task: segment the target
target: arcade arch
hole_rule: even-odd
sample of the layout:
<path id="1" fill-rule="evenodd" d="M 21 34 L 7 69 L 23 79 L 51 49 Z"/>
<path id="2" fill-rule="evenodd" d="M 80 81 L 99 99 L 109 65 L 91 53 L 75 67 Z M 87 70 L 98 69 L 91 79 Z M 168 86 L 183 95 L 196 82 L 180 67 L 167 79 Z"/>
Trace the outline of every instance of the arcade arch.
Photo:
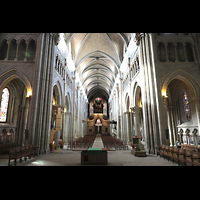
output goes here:
<path id="1" fill-rule="evenodd" d="M 3 90 L 4 92 L 6 87 L 9 92 L 9 96 L 7 110 L 6 117 L 6 121 L 3 122 L 5 123 L 0 123 L 0 128 L 4 128 L 7 123 L 7 126 L 11 127 L 13 131 L 13 139 L 11 142 L 15 143 L 20 145 L 28 143 L 31 139 L 29 135 L 29 131 L 30 112 L 30 108 L 32 91 L 30 85 L 30 83 L 27 78 L 23 75 L 20 76 L 18 71 L 14 70 L 6 73 L 1 76 L 0 79 L 1 86 L 0 89 L 0 103 L 1 105 L 3 94 Z M 11 72 L 12 74 L 10 77 L 8 76 Z M 8 132 L 7 128 L 6 131 Z"/>
<path id="2" fill-rule="evenodd" d="M 164 106 L 165 109 L 167 122 L 166 125 L 168 136 L 169 144 L 174 146 L 178 137 L 180 137 L 179 133 L 181 129 L 184 130 L 184 135 L 186 130 L 186 129 L 190 130 L 191 135 L 195 128 L 199 129 L 200 126 L 199 121 L 200 121 L 199 114 L 199 101 L 198 103 L 200 87 L 199 86 L 192 76 L 183 71 L 176 71 L 167 77 L 163 84 L 162 90 L 162 94 Z"/>

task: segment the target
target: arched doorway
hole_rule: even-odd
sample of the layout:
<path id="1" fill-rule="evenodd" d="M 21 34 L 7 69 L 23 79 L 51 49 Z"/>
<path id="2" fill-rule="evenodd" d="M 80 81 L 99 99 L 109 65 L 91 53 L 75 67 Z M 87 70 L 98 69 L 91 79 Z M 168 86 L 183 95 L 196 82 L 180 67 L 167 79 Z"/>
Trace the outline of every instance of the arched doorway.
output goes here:
<path id="1" fill-rule="evenodd" d="M 58 86 L 56 84 L 53 88 L 52 108 L 51 125 L 51 134 L 49 142 L 49 146 L 51 151 L 55 149 L 59 148 L 59 141 L 63 139 L 63 125 L 62 121 L 63 117 L 63 110 L 60 104 L 61 104 L 61 97 Z"/>
<path id="2" fill-rule="evenodd" d="M 180 72 L 178 76 L 177 73 L 173 76 L 169 76 L 166 80 L 163 85 L 162 92 L 163 100 L 166 116 L 166 133 L 165 131 L 166 137 L 166 142 L 172 146 L 176 145 L 176 141 L 179 137 L 182 142 L 187 142 L 189 144 L 190 142 L 194 144 L 193 135 L 193 130 L 199 130 L 199 119 L 200 115 L 199 110 L 199 93 L 200 89 L 198 85 L 191 76 L 184 72 Z M 190 138 L 188 141 L 184 140 L 184 141 L 182 137 L 186 137 L 186 136 Z M 198 135 L 198 141 L 199 139 L 199 133 Z"/>
<path id="3" fill-rule="evenodd" d="M 0 108 L 2 112 L 0 112 L 0 134 L 3 130 L 9 134 L 11 129 L 12 131 L 12 140 L 8 140 L 2 142 L 4 143 L 8 143 L 8 141 L 12 143 L 15 143 L 21 145 L 26 145 L 31 142 L 31 138 L 29 129 L 30 129 L 29 125 L 30 123 L 29 112 L 30 108 L 32 91 L 31 88 L 27 88 L 27 82 L 24 82 L 19 76 L 15 75 L 12 75 L 6 79 L 2 79 L 4 78 L 4 75 L 0 81 L 0 83 L 3 82 L 0 86 Z"/>
<path id="4" fill-rule="evenodd" d="M 143 129 L 144 129 L 143 126 L 143 119 L 142 102 L 142 98 L 141 87 L 139 86 L 137 86 L 135 92 L 135 106 L 133 108 L 134 125 L 135 129 L 135 135 L 141 136 L 145 142 L 145 137 Z"/>
<path id="5" fill-rule="evenodd" d="M 73 139 L 72 131 L 72 127 L 71 124 L 73 123 L 72 119 L 71 104 L 70 95 L 68 92 L 67 95 L 65 97 L 65 104 L 63 118 L 63 139 L 65 144 L 71 144 L 71 143 Z"/>
<path id="6" fill-rule="evenodd" d="M 131 120 L 132 122 L 131 116 L 130 101 L 130 99 L 128 94 L 127 92 L 125 99 L 125 105 L 124 120 L 124 130 L 125 132 L 123 140 L 126 140 L 124 141 L 128 142 L 132 141 L 132 137 L 131 128 L 132 125 Z"/>
<path id="7" fill-rule="evenodd" d="M 102 133 L 102 122 L 100 118 L 97 118 L 96 122 L 95 123 L 95 134 L 101 135 Z"/>

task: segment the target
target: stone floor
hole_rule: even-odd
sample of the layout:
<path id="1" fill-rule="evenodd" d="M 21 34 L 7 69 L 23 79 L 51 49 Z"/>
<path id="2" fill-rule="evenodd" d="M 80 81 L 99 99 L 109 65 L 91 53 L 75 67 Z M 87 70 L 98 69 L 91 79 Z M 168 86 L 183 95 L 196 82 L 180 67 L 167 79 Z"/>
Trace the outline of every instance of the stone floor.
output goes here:
<path id="1" fill-rule="evenodd" d="M 93 144 L 92 148 L 103 148 L 104 147 L 103 144 L 101 137 L 96 137 Z"/>
<path id="2" fill-rule="evenodd" d="M 127 150 L 108 151 L 108 164 L 105 166 L 178 166 L 178 165 L 170 161 L 168 161 L 155 155 L 151 154 L 147 154 L 147 157 L 136 157 L 131 154 L 131 150 L 130 149 L 128 150 Z M 63 149 L 62 150 L 55 152 L 47 152 L 47 154 L 42 154 L 37 157 L 31 159 L 26 161 L 22 161 L 21 165 L 18 160 L 17 162 L 17 166 L 81 166 L 81 151 L 74 151 Z M 8 166 L 8 155 L 0 155 L 0 166 Z M 12 164 L 13 163 L 14 165 L 14 161 L 10 163 Z"/>

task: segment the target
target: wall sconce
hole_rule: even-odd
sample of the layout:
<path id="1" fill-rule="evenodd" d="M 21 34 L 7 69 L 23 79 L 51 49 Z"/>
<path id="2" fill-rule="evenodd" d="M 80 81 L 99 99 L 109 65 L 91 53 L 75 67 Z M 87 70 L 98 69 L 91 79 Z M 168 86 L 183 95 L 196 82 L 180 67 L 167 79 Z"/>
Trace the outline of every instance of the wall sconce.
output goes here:
<path id="1" fill-rule="evenodd" d="M 164 99 L 168 98 L 167 93 L 166 95 L 166 91 L 162 91 L 162 94 L 163 98 L 166 98 Z"/>
<path id="2" fill-rule="evenodd" d="M 33 91 L 29 90 L 28 89 L 26 97 L 28 97 L 32 96 L 32 92 Z"/>

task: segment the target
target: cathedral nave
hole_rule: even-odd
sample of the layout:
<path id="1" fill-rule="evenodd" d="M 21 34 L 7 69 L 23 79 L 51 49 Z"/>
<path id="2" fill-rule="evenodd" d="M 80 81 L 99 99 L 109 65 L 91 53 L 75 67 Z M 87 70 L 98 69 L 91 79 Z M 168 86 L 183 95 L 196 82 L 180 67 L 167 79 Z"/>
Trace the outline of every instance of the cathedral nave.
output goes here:
<path id="1" fill-rule="evenodd" d="M 56 156 L 66 156 L 71 153 L 81 156 L 81 151 L 88 151 L 96 148 L 107 152 L 108 158 L 108 165 L 112 165 L 112 155 L 118 155 L 123 156 L 126 152 L 130 154 L 126 159 L 137 159 L 139 155 L 144 157 L 139 159 L 160 159 L 168 162 L 175 165 L 198 165 L 200 161 L 200 137 L 199 133 L 200 123 L 200 57 L 200 33 L 0 33 L 0 153 L 7 158 L 14 159 L 18 165 L 28 165 L 27 158 L 36 159 L 46 155 L 56 160 Z M 93 146 L 99 138 L 103 138 L 101 147 Z M 19 154 L 15 152 L 20 152 L 18 157 L 11 157 Z"/>

